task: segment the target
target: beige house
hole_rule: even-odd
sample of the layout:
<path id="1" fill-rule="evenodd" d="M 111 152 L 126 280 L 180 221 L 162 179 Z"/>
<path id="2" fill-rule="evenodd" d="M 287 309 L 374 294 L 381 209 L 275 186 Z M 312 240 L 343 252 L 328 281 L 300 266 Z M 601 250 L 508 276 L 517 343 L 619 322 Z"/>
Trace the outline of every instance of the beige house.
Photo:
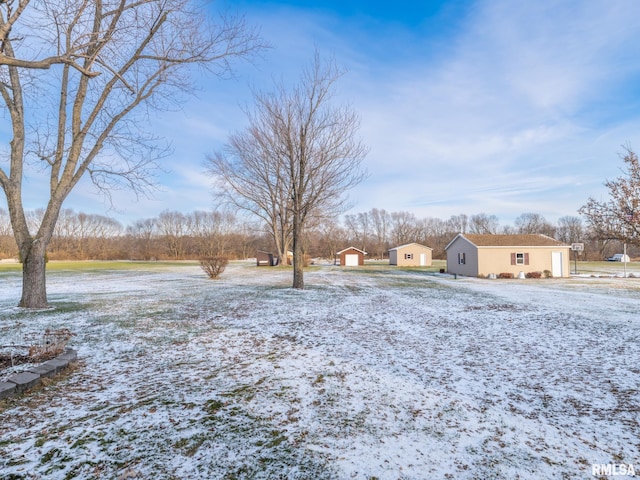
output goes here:
<path id="1" fill-rule="evenodd" d="M 389 265 L 406 266 L 432 266 L 432 248 L 416 243 L 409 243 L 411 244 L 402 245 L 389 250 Z"/>
<path id="2" fill-rule="evenodd" d="M 570 246 L 544 235 L 538 234 L 494 235 L 458 234 L 445 248 L 447 259 L 447 269 L 449 273 L 475 277 L 492 274 L 511 273 L 516 277 L 521 273 L 550 271 L 553 277 L 568 277 L 570 272 Z"/>

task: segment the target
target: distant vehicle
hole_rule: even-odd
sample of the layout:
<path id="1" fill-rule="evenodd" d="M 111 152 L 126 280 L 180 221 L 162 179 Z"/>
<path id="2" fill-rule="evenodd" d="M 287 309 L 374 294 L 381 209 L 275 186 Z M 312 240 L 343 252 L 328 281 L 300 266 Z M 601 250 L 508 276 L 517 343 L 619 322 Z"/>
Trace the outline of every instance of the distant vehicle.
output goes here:
<path id="1" fill-rule="evenodd" d="M 607 261 L 618 262 L 630 262 L 630 259 L 628 255 L 622 254 L 615 254 L 611 257 L 607 258 Z"/>

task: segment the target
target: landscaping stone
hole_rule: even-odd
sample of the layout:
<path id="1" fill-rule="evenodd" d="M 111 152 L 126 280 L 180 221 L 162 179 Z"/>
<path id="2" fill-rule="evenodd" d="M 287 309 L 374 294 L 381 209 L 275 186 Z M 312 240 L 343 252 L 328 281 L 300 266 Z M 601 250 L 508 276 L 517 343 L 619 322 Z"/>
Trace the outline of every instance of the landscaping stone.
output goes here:
<path id="1" fill-rule="evenodd" d="M 57 358 L 43 363 L 42 365 L 49 365 L 54 367 L 55 368 L 55 372 L 57 373 L 67 368 L 70 362 L 67 360 Z"/>
<path id="2" fill-rule="evenodd" d="M 5 382 L 0 382 L 0 399 L 6 398 L 14 394 L 16 389 L 16 385 L 15 383 Z"/>
<path id="3" fill-rule="evenodd" d="M 40 375 L 30 372 L 21 372 L 8 377 L 7 381 L 16 385 L 16 391 L 22 392 L 30 388 L 39 383 L 40 379 Z"/>
<path id="4" fill-rule="evenodd" d="M 42 377 L 51 377 L 55 375 L 57 370 L 56 371 L 56 366 L 52 365 L 48 365 L 44 362 L 43 364 L 33 367 L 26 371 L 33 373 L 38 374 Z"/>
<path id="5" fill-rule="evenodd" d="M 67 360 L 70 362 L 76 361 L 77 359 L 77 351 L 76 351 L 72 349 L 68 349 L 62 354 L 55 358 L 61 360 Z"/>
<path id="6" fill-rule="evenodd" d="M 26 371 L 15 374 L 6 379 L 6 382 L 0 380 L 0 399 L 6 398 L 15 394 L 23 392 L 39 383 L 42 377 L 51 377 L 67 368 L 70 363 L 77 360 L 77 352 L 72 349 L 67 349 L 64 353 L 53 359 L 36 366 L 30 368 Z"/>

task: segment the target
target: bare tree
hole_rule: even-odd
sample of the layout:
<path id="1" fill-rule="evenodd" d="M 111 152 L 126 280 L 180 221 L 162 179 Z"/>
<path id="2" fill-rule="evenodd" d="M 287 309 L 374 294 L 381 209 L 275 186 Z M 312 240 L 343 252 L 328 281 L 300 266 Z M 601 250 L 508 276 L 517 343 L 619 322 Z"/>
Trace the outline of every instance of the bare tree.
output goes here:
<path id="1" fill-rule="evenodd" d="M 556 238 L 566 244 L 581 242 L 584 238 L 584 229 L 582 219 L 576 216 L 564 216 L 558 219 L 556 230 Z"/>
<path id="2" fill-rule="evenodd" d="M 374 208 L 368 214 L 370 218 L 376 244 L 376 253 L 378 258 L 383 259 L 389 247 L 389 233 L 391 222 L 391 216 L 386 210 Z"/>
<path id="3" fill-rule="evenodd" d="M 417 241 L 429 247 L 433 248 L 433 254 L 434 258 L 443 258 L 445 253 L 444 248 L 457 232 L 451 232 L 449 222 L 438 218 L 428 217 L 420 220 Z"/>
<path id="4" fill-rule="evenodd" d="M 134 247 L 140 257 L 145 260 L 149 260 L 153 258 L 152 250 L 152 246 L 155 234 L 157 230 L 157 224 L 155 219 L 144 219 L 135 221 L 131 226 L 127 227 L 127 233 L 133 240 Z"/>
<path id="5" fill-rule="evenodd" d="M 633 152 L 629 146 L 624 146 L 626 152 L 623 158 L 627 168 L 623 170 L 623 175 L 614 180 L 607 181 L 603 184 L 608 188 L 610 197 L 608 201 L 597 201 L 591 196 L 585 205 L 579 209 L 579 213 L 585 216 L 590 229 L 598 239 L 605 240 L 614 239 L 633 244 L 640 244 L 640 162 L 637 155 Z"/>
<path id="6" fill-rule="evenodd" d="M 467 233 L 468 228 L 469 224 L 469 217 L 465 214 L 455 215 L 450 217 L 448 221 L 450 231 L 457 233 Z"/>
<path id="7" fill-rule="evenodd" d="M 318 236 L 318 254 L 327 259 L 333 260 L 340 249 L 344 248 L 345 242 L 347 242 L 347 233 L 338 223 L 335 219 L 328 219 L 328 220 L 315 229 Z"/>
<path id="8" fill-rule="evenodd" d="M 152 184 L 151 172 L 167 149 L 157 138 L 140 130 L 150 110 L 163 108 L 180 98 L 180 93 L 188 92 L 192 84 L 189 74 L 192 65 L 201 65 L 220 75 L 226 72 L 232 59 L 245 56 L 260 47 L 259 40 L 240 18 L 227 17 L 214 26 L 205 11 L 196 9 L 189 0 L 105 0 L 89 2 L 84 0 L 56 0 L 44 2 L 29 0 L 8 0 L 0 2 L 0 90 L 11 132 L 10 151 L 2 161 L 9 169 L 0 168 L 0 183 L 6 196 L 13 231 L 23 264 L 23 285 L 20 306 L 31 308 L 46 307 L 45 252 L 64 200 L 83 176 L 89 175 L 97 187 L 107 195 L 111 188 L 125 186 L 143 194 Z M 37 229 L 30 232 L 23 206 L 22 185 L 26 167 L 34 163 L 49 172 L 48 203 Z"/>
<path id="9" fill-rule="evenodd" d="M 227 255 L 226 248 L 227 242 L 232 228 L 235 222 L 235 217 L 230 212 L 220 211 L 195 211 L 190 216 L 190 231 L 196 242 L 197 255 L 200 257 L 213 258 Z"/>
<path id="10" fill-rule="evenodd" d="M 497 234 L 499 229 L 499 220 L 497 216 L 493 215 L 488 215 L 484 213 L 480 213 L 475 215 L 471 215 L 469 222 L 469 233 L 476 234 Z"/>
<path id="11" fill-rule="evenodd" d="M 390 214 L 391 222 L 391 238 L 394 244 L 397 246 L 413 242 L 415 241 L 418 234 L 418 221 L 413 213 L 403 211 L 398 212 L 393 212 Z"/>
<path id="12" fill-rule="evenodd" d="M 185 241 L 189 231 L 188 218 L 182 212 L 166 210 L 160 213 L 156 221 L 158 230 L 163 240 L 168 252 L 174 260 L 184 259 L 185 250 Z"/>
<path id="13" fill-rule="evenodd" d="M 362 250 L 366 251 L 368 247 L 368 239 L 370 231 L 369 218 L 367 213 L 360 212 L 356 214 L 349 214 L 344 216 L 343 222 L 348 232 L 350 232 L 350 240 L 353 245 L 356 246 Z"/>
<path id="14" fill-rule="evenodd" d="M 518 234 L 543 234 L 552 237 L 555 235 L 555 227 L 545 219 L 543 215 L 536 213 L 523 213 L 514 220 L 514 223 Z"/>
<path id="15" fill-rule="evenodd" d="M 365 175 L 360 165 L 368 149 L 354 136 L 359 127 L 359 117 L 349 106 L 335 107 L 331 105 L 336 82 L 342 75 L 333 62 L 323 63 L 317 53 L 310 67 L 304 70 L 299 85 L 290 91 L 282 84 L 276 85 L 274 93 L 255 93 L 255 112 L 248 114 L 250 126 L 243 132 L 232 136 L 225 151 L 210 158 L 211 171 L 222 181 L 221 188 L 235 204 L 256 213 L 269 224 L 285 221 L 281 217 L 286 214 L 293 247 L 293 288 L 304 288 L 303 269 L 304 250 L 303 246 L 304 232 L 310 221 L 317 223 L 320 217 L 330 218 L 345 209 L 344 192 L 361 181 Z"/>
<path id="16" fill-rule="evenodd" d="M 122 226 L 118 221 L 106 216 L 94 214 L 87 214 L 82 212 L 76 213 L 71 209 L 61 209 L 49 246 L 52 251 L 59 253 L 65 253 L 68 257 L 77 259 L 98 258 L 106 258 L 109 240 L 122 234 Z"/>

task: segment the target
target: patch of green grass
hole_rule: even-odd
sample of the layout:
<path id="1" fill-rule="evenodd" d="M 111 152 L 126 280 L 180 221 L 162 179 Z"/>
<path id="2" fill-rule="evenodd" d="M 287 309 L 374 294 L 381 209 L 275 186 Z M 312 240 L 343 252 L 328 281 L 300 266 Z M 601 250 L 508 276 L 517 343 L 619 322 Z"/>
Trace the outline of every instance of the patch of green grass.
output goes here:
<path id="1" fill-rule="evenodd" d="M 55 457 L 57 462 L 58 458 L 56 457 L 60 457 L 62 453 L 58 448 L 53 448 L 50 450 L 42 456 L 41 461 L 40 463 L 43 464 L 51 462 Z"/>
<path id="2" fill-rule="evenodd" d="M 35 441 L 34 443 L 34 447 L 38 448 L 43 446 L 48 440 L 49 439 L 45 436 L 39 436 Z"/>
<path id="3" fill-rule="evenodd" d="M 147 261 L 104 261 L 90 260 L 84 261 L 79 260 L 75 261 L 48 261 L 46 268 L 48 272 L 58 272 L 69 271 L 73 272 L 98 273 L 104 271 L 111 271 L 152 270 L 165 268 L 169 267 L 173 268 L 182 266 L 189 267 L 199 265 L 194 261 L 161 261 L 155 262 Z M 22 272 L 22 263 L 3 263 L 0 263 L 0 272 Z"/>
<path id="4" fill-rule="evenodd" d="M 623 262 L 609 262 L 605 261 L 593 262 L 586 262 L 578 261 L 576 265 L 574 263 L 573 259 L 570 260 L 570 272 L 574 273 L 574 267 L 577 266 L 578 274 L 600 274 L 623 273 L 625 266 Z M 637 273 L 640 272 L 640 262 L 630 262 L 626 264 L 627 272 L 633 272 Z"/>
<path id="5" fill-rule="evenodd" d="M 82 478 L 83 470 L 86 471 L 88 466 L 89 471 L 93 470 L 99 463 L 88 460 L 75 465 L 65 474 L 64 480 L 70 480 L 80 478 Z"/>
<path id="6" fill-rule="evenodd" d="M 261 447 L 272 448 L 277 447 L 287 440 L 287 438 L 281 431 L 277 430 L 273 430 L 269 433 L 269 437 L 266 439 L 262 439 L 255 442 L 255 445 Z"/>
<path id="7" fill-rule="evenodd" d="M 242 385 L 230 391 L 222 393 L 221 396 L 228 398 L 240 397 L 244 400 L 248 401 L 252 399 L 255 395 L 255 390 L 253 385 Z"/>
<path id="8" fill-rule="evenodd" d="M 225 403 L 221 401 L 216 399 L 212 399 L 207 401 L 204 408 L 206 412 L 213 415 L 217 414 L 225 405 Z"/>
<path id="9" fill-rule="evenodd" d="M 207 439 L 207 435 L 203 434 L 197 434 L 193 436 L 186 438 L 182 438 L 176 441 L 173 446 L 177 449 L 182 451 L 183 454 L 188 457 L 192 457 L 198 450 Z"/>

